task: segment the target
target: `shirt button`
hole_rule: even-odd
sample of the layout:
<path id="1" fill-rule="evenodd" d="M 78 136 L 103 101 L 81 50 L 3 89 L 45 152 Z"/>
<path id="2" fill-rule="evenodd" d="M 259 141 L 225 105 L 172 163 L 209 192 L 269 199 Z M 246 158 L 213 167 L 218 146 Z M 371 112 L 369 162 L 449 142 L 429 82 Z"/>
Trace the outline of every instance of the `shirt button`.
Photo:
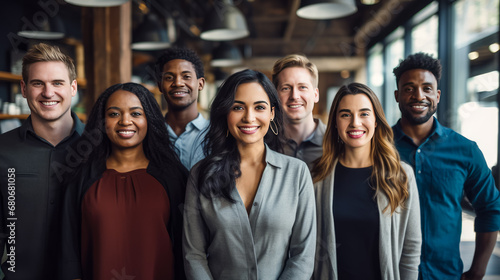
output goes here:
<path id="1" fill-rule="evenodd" d="M 417 153 L 420 153 L 422 151 L 419 149 L 417 149 Z"/>
<path id="2" fill-rule="evenodd" d="M 256 202 L 254 202 L 253 206 L 258 206 L 258 203 Z"/>
<path id="3" fill-rule="evenodd" d="M 418 170 L 418 174 L 421 174 L 421 170 Z"/>

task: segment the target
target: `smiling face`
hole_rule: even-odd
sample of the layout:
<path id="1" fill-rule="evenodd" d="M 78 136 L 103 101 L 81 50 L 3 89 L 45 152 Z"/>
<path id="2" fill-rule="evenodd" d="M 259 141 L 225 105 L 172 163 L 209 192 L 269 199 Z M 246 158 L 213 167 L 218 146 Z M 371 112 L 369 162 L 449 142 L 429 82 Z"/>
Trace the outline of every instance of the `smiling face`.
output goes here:
<path id="1" fill-rule="evenodd" d="M 432 121 L 431 117 L 436 112 L 438 104 L 440 100 L 440 90 L 437 89 L 437 81 L 433 74 L 430 71 L 422 69 L 414 69 L 404 72 L 401 76 L 398 85 L 398 90 L 395 91 L 395 96 L 396 100 L 399 104 L 399 107 L 402 114 L 402 118 L 409 122 L 410 124 L 417 125 L 425 124 Z"/>
<path id="2" fill-rule="evenodd" d="M 350 149 L 366 149 L 366 153 L 369 154 L 371 149 L 371 143 L 377 124 L 374 110 L 369 97 L 361 93 L 359 94 L 349 94 L 343 97 L 339 103 L 336 115 L 336 125 L 339 136 L 345 144 L 346 151 Z"/>
<path id="3" fill-rule="evenodd" d="M 109 98 L 106 104 L 105 111 L 105 123 L 106 133 L 112 145 L 112 149 L 119 149 L 138 148 L 142 149 L 142 143 L 146 136 L 147 132 L 147 121 L 142 104 L 137 96 L 130 92 L 122 90 L 116 90 Z"/>
<path id="4" fill-rule="evenodd" d="M 229 133 L 236 139 L 238 146 L 264 143 L 264 137 L 267 133 L 269 128 L 270 120 L 274 118 L 274 107 L 271 107 L 270 101 L 268 95 L 260 84 L 255 82 L 238 85 L 235 95 L 235 100 L 227 117 L 227 121 Z"/>
<path id="5" fill-rule="evenodd" d="M 195 110 L 197 109 L 197 104 L 198 92 L 202 90 L 205 82 L 204 78 L 197 78 L 195 69 L 192 63 L 186 60 L 180 59 L 169 60 L 164 66 L 163 69 L 161 85 L 160 89 L 167 101 L 169 110 L 181 111 L 189 108 Z"/>
<path id="6" fill-rule="evenodd" d="M 30 65 L 28 71 L 28 82 L 21 81 L 21 88 L 23 97 L 25 97 L 31 111 L 32 120 L 36 122 L 53 122 L 65 118 L 71 120 L 71 98 L 77 94 L 77 85 L 76 80 L 70 81 L 68 69 L 63 62 L 49 61 L 51 62 L 38 62 Z"/>
<path id="7" fill-rule="evenodd" d="M 319 100 L 319 90 L 313 85 L 310 71 L 301 67 L 288 67 L 281 71 L 278 77 L 279 84 L 277 89 L 287 120 L 292 123 L 301 123 L 309 118 L 312 120 L 313 116 L 312 113 L 314 106 Z"/>

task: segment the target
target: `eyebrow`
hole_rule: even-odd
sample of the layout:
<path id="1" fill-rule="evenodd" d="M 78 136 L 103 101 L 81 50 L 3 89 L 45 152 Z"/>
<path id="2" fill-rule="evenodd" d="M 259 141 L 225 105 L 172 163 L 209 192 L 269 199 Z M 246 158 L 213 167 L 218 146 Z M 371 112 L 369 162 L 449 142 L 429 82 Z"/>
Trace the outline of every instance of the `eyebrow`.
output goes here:
<path id="1" fill-rule="evenodd" d="M 265 103 L 263 104 L 269 105 L 268 102 L 264 101 L 257 101 L 252 104 L 260 104 Z M 234 103 L 242 104 L 245 105 L 245 102 L 236 100 L 235 99 Z"/>
<path id="2" fill-rule="evenodd" d="M 107 107 L 106 111 L 114 109 L 115 110 L 121 110 L 121 108 L 120 107 L 112 106 L 108 108 Z M 128 109 L 133 110 L 137 110 L 137 109 L 145 111 L 144 110 L 142 107 L 131 107 Z"/>
<path id="3" fill-rule="evenodd" d="M 410 82 L 406 83 L 405 83 L 401 86 L 404 87 L 408 85 L 413 85 L 416 83 Z M 421 84 L 426 85 L 431 85 L 432 87 L 433 83 L 431 82 L 425 82 Z"/>
<path id="4" fill-rule="evenodd" d="M 29 83 L 38 82 L 44 83 L 44 81 L 37 79 L 33 79 L 29 81 Z M 48 82 L 67 82 L 63 79 L 55 79 L 57 80 L 52 80 Z"/>
<path id="5" fill-rule="evenodd" d="M 196 72 L 189 70 L 184 70 L 186 71 L 182 71 L 181 74 L 192 74 Z M 174 75 L 174 73 L 172 72 L 163 72 L 163 75 Z"/>
<path id="6" fill-rule="evenodd" d="M 350 113 L 352 111 L 349 109 L 341 109 L 337 112 L 341 113 L 342 112 L 346 112 Z M 363 108 L 358 111 L 372 111 L 371 109 L 367 108 Z"/>

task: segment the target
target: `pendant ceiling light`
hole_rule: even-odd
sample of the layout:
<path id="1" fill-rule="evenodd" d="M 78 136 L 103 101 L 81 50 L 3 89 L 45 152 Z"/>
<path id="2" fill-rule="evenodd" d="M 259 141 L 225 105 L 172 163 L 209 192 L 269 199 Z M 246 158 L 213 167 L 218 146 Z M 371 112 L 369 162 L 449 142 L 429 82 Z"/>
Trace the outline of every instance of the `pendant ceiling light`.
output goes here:
<path id="1" fill-rule="evenodd" d="M 244 16 L 239 9 L 235 7 L 232 0 L 224 0 L 222 1 L 216 1 L 211 11 L 206 18 L 204 24 L 204 29 L 200 36 L 203 40 L 218 41 L 229 41 L 243 38 L 249 35 L 249 33 Z"/>
<path id="2" fill-rule="evenodd" d="M 300 17 L 306 19 L 318 20 L 322 20 L 338 18 L 347 16 L 352 14 L 356 12 L 357 8 L 354 0 L 301 0 L 301 4 L 296 13 Z"/>
<path id="3" fill-rule="evenodd" d="M 166 27 L 161 21 L 157 15 L 150 12 L 145 15 L 142 23 L 133 31 L 132 38 L 132 43 L 131 48 L 134 50 L 140 50 L 144 51 L 155 50 L 159 50 L 167 48 L 171 45 Z"/>
<path id="4" fill-rule="evenodd" d="M 240 65 L 243 61 L 241 53 L 235 45 L 230 42 L 222 41 L 218 47 L 214 49 L 211 62 L 211 67 L 230 67 Z"/>
<path id="5" fill-rule="evenodd" d="M 65 36 L 65 31 L 64 24 L 61 18 L 57 15 L 53 16 L 37 17 L 36 20 L 36 24 L 32 24 L 33 29 L 28 30 L 24 30 L 18 31 L 17 35 L 27 38 L 32 39 L 42 39 L 51 40 L 60 39 Z"/>
<path id="6" fill-rule="evenodd" d="M 90 7 L 109 7 L 121 5 L 130 1 L 131 0 L 65 0 L 65 2 L 75 5 L 79 6 Z"/>

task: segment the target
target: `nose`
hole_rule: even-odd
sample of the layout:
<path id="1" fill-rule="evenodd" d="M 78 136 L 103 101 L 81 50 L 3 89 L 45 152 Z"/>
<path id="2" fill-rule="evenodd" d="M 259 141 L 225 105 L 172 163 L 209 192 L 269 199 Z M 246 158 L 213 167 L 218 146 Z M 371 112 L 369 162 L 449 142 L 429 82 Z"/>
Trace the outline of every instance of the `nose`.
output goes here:
<path id="1" fill-rule="evenodd" d="M 360 117 L 356 115 L 353 115 L 352 119 L 351 120 L 351 124 L 350 122 L 351 127 L 356 127 L 360 126 L 361 122 L 360 121 Z"/>
<path id="2" fill-rule="evenodd" d="M 127 126 L 131 124 L 131 118 L 129 114 L 123 114 L 122 113 L 121 118 L 118 124 L 123 126 Z"/>
<path id="3" fill-rule="evenodd" d="M 418 88 L 413 92 L 415 93 L 411 96 L 415 99 L 419 101 L 423 100 L 425 99 L 425 95 L 423 89 L 419 88 Z"/>
<path id="4" fill-rule="evenodd" d="M 246 110 L 246 112 L 245 112 L 243 121 L 249 123 L 253 122 L 255 119 L 255 112 L 254 114 L 253 110 Z"/>
<path id="5" fill-rule="evenodd" d="M 40 94 L 45 98 L 49 99 L 51 98 L 55 95 L 54 90 L 54 88 L 49 85 L 46 85 L 43 89 L 42 93 Z"/>
<path id="6" fill-rule="evenodd" d="M 175 76 L 173 79 L 172 86 L 175 87 L 180 87 L 184 85 L 184 80 L 183 82 L 182 76 Z"/>
<path id="7" fill-rule="evenodd" d="M 299 91 L 295 88 L 291 88 L 290 93 L 290 100 L 298 100 L 300 96 Z"/>

